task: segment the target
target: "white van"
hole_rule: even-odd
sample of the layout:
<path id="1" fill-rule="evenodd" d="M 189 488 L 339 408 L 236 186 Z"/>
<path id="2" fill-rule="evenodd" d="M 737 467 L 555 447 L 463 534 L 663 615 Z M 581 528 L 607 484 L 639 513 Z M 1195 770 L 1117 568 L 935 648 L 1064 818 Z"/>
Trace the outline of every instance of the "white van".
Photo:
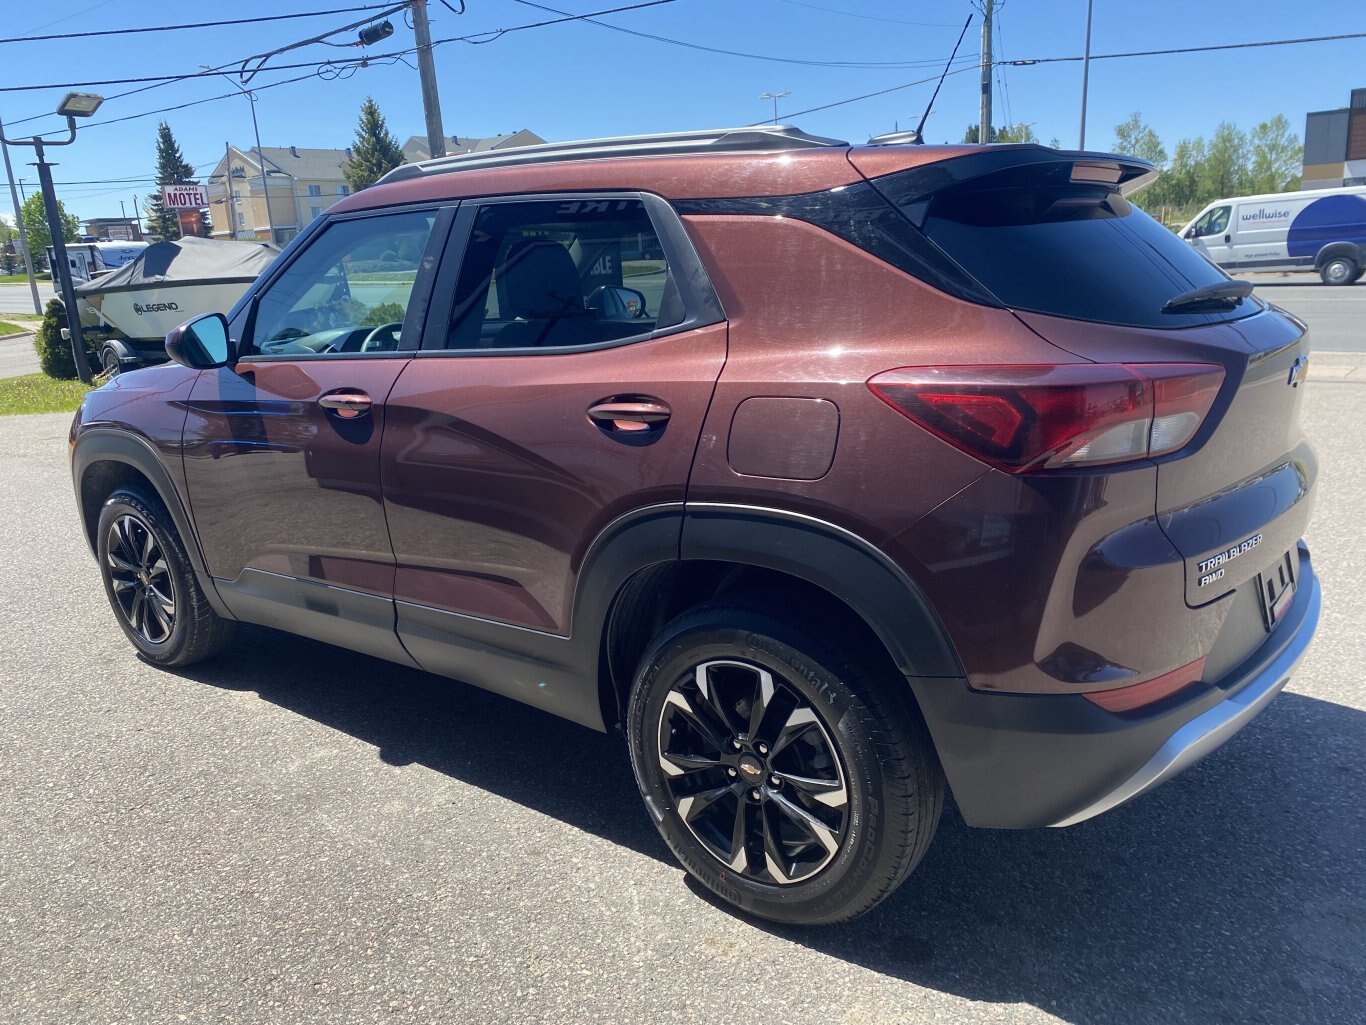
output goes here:
<path id="1" fill-rule="evenodd" d="M 1316 269 L 1326 284 L 1348 285 L 1356 281 L 1366 270 L 1366 185 L 1223 199 L 1208 205 L 1180 234 L 1224 270 L 1277 270 Z"/>
<path id="2" fill-rule="evenodd" d="M 117 269 L 136 259 L 149 244 L 145 241 L 114 241 L 69 242 L 64 245 L 73 280 L 77 282 L 89 281 L 103 273 Z M 47 249 L 48 262 L 51 267 L 55 258 L 54 247 L 49 245 Z"/>

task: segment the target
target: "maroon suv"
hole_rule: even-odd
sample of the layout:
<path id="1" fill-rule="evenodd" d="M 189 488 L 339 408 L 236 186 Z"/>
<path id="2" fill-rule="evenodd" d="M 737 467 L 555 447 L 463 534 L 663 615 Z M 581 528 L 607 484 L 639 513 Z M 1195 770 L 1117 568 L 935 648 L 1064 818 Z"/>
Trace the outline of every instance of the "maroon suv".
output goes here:
<path id="1" fill-rule="evenodd" d="M 238 620 L 284 629 L 478 685 L 597 729 L 622 727 L 648 813 L 687 870 L 722 897 L 757 915 L 789 922 L 832 922 L 856 916 L 893 890 L 926 852 L 948 783 L 967 823 L 998 828 L 1078 823 L 1148 790 L 1212 750 L 1255 716 L 1285 684 L 1316 628 L 1321 594 L 1302 541 L 1317 464 L 1298 427 L 1306 354 L 1305 325 L 1259 300 L 1123 198 L 1154 171 L 1132 158 L 1021 146 L 853 146 L 781 128 L 549 145 L 407 165 L 316 219 L 230 312 L 188 322 L 166 339 L 174 363 L 121 376 L 88 396 L 71 430 L 73 476 L 83 523 L 120 625 L 147 661 L 178 667 L 220 651 Z"/>

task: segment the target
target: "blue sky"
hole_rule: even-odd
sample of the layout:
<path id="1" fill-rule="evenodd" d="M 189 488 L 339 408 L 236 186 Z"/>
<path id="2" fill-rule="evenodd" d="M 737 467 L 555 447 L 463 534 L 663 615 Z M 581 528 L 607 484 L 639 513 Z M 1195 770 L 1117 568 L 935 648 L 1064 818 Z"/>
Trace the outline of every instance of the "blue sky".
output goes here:
<path id="1" fill-rule="evenodd" d="M 709 53 L 580 22 L 512 33 L 483 45 L 450 43 L 435 50 L 446 134 L 489 135 L 529 127 L 549 140 L 748 123 L 772 117 L 762 91 L 791 91 L 780 103 L 780 116 L 936 75 L 971 8 L 968 0 L 895 4 L 870 0 L 679 0 L 659 7 L 608 16 L 610 24 L 706 46 L 795 60 L 864 63 L 871 67 L 819 66 Z M 1366 86 L 1366 39 L 1266 49 L 1093 61 L 1087 147 L 1106 148 L 1117 123 L 1138 109 L 1169 146 L 1184 135 L 1209 135 L 1221 119 L 1247 128 L 1280 112 L 1302 133 L 1305 111 L 1345 106 L 1351 88 Z M 362 18 L 359 13 L 259 25 L 96 39 L 0 43 L 0 87 L 194 72 L 200 64 L 225 64 Z M 1092 54 L 1366 31 L 1366 6 L 1154 0 L 1140 6 L 1096 0 Z M 121 202 L 150 191 L 157 116 L 102 126 L 101 121 L 232 92 L 221 78 L 171 84 L 107 102 L 71 147 L 52 151 L 61 199 L 79 216 L 119 216 Z M 358 69 L 348 78 L 319 78 L 261 90 L 257 107 L 263 145 L 342 147 L 351 141 L 360 102 L 373 94 L 397 137 L 424 134 L 417 73 L 401 63 Z M 150 0 L 59 0 L 43 4 L 14 4 L 0 31 L 3 38 L 361 6 L 371 0 L 240 0 L 230 5 L 170 5 Z M 1062 63 L 999 69 L 995 122 L 1029 122 L 1043 141 L 1077 142 L 1081 65 Z M 1081 54 L 1086 0 L 1006 0 L 998 9 L 997 58 L 1013 60 Z M 932 82 L 790 119 L 808 131 L 854 140 L 916 122 L 933 88 Z M 228 140 L 244 148 L 252 144 L 248 102 L 237 96 L 164 114 L 189 160 L 207 174 Z M 511 0 L 470 0 L 462 17 L 432 0 L 433 37 L 463 36 L 555 17 Z M 929 142 L 956 141 L 977 117 L 978 75 L 974 69 L 948 77 L 926 129 Z M 60 128 L 57 117 L 13 123 L 54 108 L 63 89 L 0 93 L 0 111 L 10 136 Z M 272 64 L 358 58 L 364 51 L 314 45 L 273 58 Z M 631 0 L 537 0 L 562 11 L 585 14 Z M 392 17 L 396 33 L 370 53 L 411 47 L 413 35 L 399 14 Z M 36 182 L 30 150 L 11 150 L 16 176 Z M 254 80 L 259 87 L 308 72 L 266 70 Z M 959 56 L 975 57 L 980 45 L 976 18 Z M 90 86 L 109 96 L 137 86 Z"/>

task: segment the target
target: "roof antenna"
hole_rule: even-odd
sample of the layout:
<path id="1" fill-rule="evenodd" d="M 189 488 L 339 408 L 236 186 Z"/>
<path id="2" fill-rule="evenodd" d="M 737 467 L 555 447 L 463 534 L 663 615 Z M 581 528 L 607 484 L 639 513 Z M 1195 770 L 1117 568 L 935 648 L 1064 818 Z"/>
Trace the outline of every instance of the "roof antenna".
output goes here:
<path id="1" fill-rule="evenodd" d="M 974 16 L 970 12 L 957 42 L 935 88 L 934 92 L 915 130 L 915 144 L 923 144 L 923 128 L 939 92 L 943 82 L 947 75 Z"/>

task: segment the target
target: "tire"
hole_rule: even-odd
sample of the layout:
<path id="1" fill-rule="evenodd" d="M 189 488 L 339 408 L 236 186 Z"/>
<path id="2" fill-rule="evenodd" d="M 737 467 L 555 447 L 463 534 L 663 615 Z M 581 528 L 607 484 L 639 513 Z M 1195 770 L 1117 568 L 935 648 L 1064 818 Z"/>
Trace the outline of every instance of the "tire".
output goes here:
<path id="1" fill-rule="evenodd" d="M 120 372 L 121 366 L 119 357 L 117 353 L 112 347 L 106 346 L 101 353 L 101 366 L 104 373 L 111 377 L 115 376 Z"/>
<path id="2" fill-rule="evenodd" d="M 921 860 L 935 832 L 943 802 L 944 781 L 928 732 L 903 680 L 888 660 L 867 654 L 859 644 L 834 640 L 823 624 L 746 605 L 705 604 L 665 625 L 642 660 L 627 709 L 627 735 L 637 784 L 660 833 L 688 873 L 722 899 L 752 915 L 786 924 L 829 924 L 853 919 L 890 894 Z M 746 718 L 762 705 L 756 730 Z"/>
<path id="3" fill-rule="evenodd" d="M 1354 260 L 1347 257 L 1334 257 L 1325 263 L 1320 269 L 1321 278 L 1325 284 L 1334 285 L 1348 285 L 1354 282 L 1361 274 Z"/>
<path id="4" fill-rule="evenodd" d="M 97 529 L 97 555 L 106 594 L 120 626 L 140 655 L 152 664 L 167 668 L 186 666 L 217 654 L 230 642 L 237 623 L 218 617 L 204 594 L 180 538 L 162 502 L 156 497 L 131 488 L 115 491 L 102 506 Z"/>

